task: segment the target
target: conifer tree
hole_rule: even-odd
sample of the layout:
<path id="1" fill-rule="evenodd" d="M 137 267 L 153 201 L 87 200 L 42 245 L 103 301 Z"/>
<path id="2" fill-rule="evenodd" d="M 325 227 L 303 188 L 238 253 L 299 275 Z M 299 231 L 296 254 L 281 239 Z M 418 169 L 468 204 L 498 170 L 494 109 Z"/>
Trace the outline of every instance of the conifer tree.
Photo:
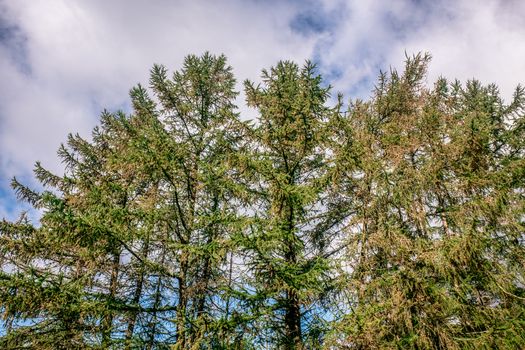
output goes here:
<path id="1" fill-rule="evenodd" d="M 93 338 L 92 342 L 107 346 L 111 336 L 112 323 L 116 315 L 115 309 L 109 306 L 118 298 L 119 289 L 120 259 L 128 238 L 124 234 L 127 217 L 125 182 L 111 167 L 111 156 L 121 139 L 115 134 L 110 144 L 106 136 L 110 129 L 110 115 L 104 115 L 102 130 L 95 130 L 93 143 L 89 143 L 78 136 L 69 135 L 68 146 L 62 146 L 58 152 L 68 168 L 68 175 L 58 177 L 48 172 L 37 163 L 35 173 L 38 179 L 54 191 L 34 192 L 13 179 L 13 185 L 20 197 L 27 200 L 44 211 L 39 228 L 31 228 L 32 236 L 25 237 L 19 236 L 20 226 L 4 222 L 2 226 L 2 250 L 5 254 L 3 263 L 11 267 L 9 273 L 4 273 L 5 284 L 1 286 L 3 307 L 12 325 L 16 324 L 2 341 L 7 348 L 30 346 L 37 348 L 87 348 L 86 337 Z M 21 278 L 14 286 L 9 283 L 14 278 Z M 32 326 L 20 324 L 16 321 L 24 321 Z M 22 228 L 29 225 L 24 221 Z"/>
<path id="2" fill-rule="evenodd" d="M 37 165 L 35 172 L 40 181 L 55 190 L 36 193 L 14 181 L 14 186 L 19 196 L 45 211 L 38 228 L 33 227 L 25 220 L 15 224 L 4 222 L 1 229 L 2 247 L 2 309 L 9 325 L 8 333 L 2 340 L 6 347 L 27 346 L 41 348 L 107 348 L 124 346 L 128 348 L 161 348 L 173 344 L 182 349 L 210 341 L 215 333 L 233 333 L 234 329 L 220 330 L 221 321 L 229 318 L 224 312 L 224 298 L 228 276 L 223 274 L 229 245 L 227 233 L 234 216 L 233 203 L 226 179 L 228 168 L 226 160 L 235 147 L 234 78 L 224 58 L 206 54 L 202 57 L 188 56 L 182 71 L 169 80 L 163 67 L 155 66 L 152 71 L 151 85 L 160 103 L 160 109 L 140 85 L 131 91 L 134 115 L 103 113 L 101 127 L 93 131 L 93 141 L 89 142 L 77 136 L 70 136 L 67 147 L 61 147 L 59 154 L 68 168 L 65 177 L 57 177 Z"/>
<path id="3" fill-rule="evenodd" d="M 259 114 L 257 122 L 249 131 L 249 149 L 244 163 L 246 176 L 252 180 L 250 190 L 253 194 L 253 206 L 252 221 L 243 243 L 249 253 L 247 262 L 253 274 L 253 285 L 258 300 L 256 312 L 265 320 L 261 324 L 268 331 L 260 334 L 266 340 L 271 339 L 275 347 L 286 349 L 303 349 L 306 342 L 316 343 L 323 314 L 320 299 L 329 284 L 329 266 L 325 254 L 330 248 L 331 230 L 322 225 L 327 221 L 323 202 L 328 186 L 326 174 L 330 161 L 330 155 L 326 145 L 327 121 L 334 111 L 327 107 L 328 88 L 322 86 L 321 77 L 315 74 L 315 67 L 308 62 L 301 68 L 290 62 L 281 62 L 269 71 L 262 71 L 263 86 L 255 86 L 250 82 L 245 82 L 248 105 L 256 108 Z"/>
<path id="4" fill-rule="evenodd" d="M 221 332 L 220 325 L 227 321 L 229 315 L 225 314 L 226 301 L 219 292 L 226 290 L 229 279 L 227 258 L 230 251 L 229 233 L 235 225 L 236 205 L 229 179 L 229 159 L 236 151 L 240 129 L 233 101 L 237 94 L 234 90 L 235 80 L 224 56 L 216 57 L 206 53 L 203 57 L 188 56 L 182 70 L 174 74 L 171 80 L 167 79 L 165 67 L 155 66 L 152 71 L 151 85 L 160 104 L 166 126 L 164 133 L 148 156 L 155 165 L 165 185 L 164 201 L 168 205 L 163 211 L 161 218 L 170 232 L 172 249 L 170 260 L 177 262 L 175 291 L 178 302 L 176 318 L 177 338 L 176 348 L 182 349 L 189 348 L 215 340 L 211 333 Z"/>
<path id="5" fill-rule="evenodd" d="M 340 187 L 351 199 L 356 212 L 348 229 L 348 260 L 351 271 L 341 280 L 347 302 L 341 320 L 333 326 L 334 343 L 346 348 L 467 349 L 481 348 L 518 349 L 525 345 L 523 314 L 524 308 L 523 257 L 523 173 L 511 169 L 522 168 L 523 88 L 518 88 L 511 105 L 504 105 L 494 85 L 483 87 L 478 81 L 471 81 L 464 87 L 457 83 L 449 84 L 443 79 L 438 80 L 433 90 L 427 89 L 423 83 L 429 56 L 418 55 L 408 59 L 403 73 L 381 74 L 373 100 L 365 103 L 358 101 L 353 103 L 347 115 L 339 121 L 342 126 L 341 145 L 352 145 L 339 149 Z"/>

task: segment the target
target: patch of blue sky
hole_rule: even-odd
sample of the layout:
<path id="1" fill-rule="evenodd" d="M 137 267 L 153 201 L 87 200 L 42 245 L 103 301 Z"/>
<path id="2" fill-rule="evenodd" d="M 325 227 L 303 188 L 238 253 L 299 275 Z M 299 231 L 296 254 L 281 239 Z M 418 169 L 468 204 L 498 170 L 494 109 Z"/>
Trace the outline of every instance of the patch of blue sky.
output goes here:
<path id="1" fill-rule="evenodd" d="M 26 213 L 32 222 L 37 223 L 40 216 L 39 211 L 35 209 L 28 203 L 18 199 L 15 192 L 11 187 L 11 182 L 12 174 L 6 174 L 5 171 L 0 170 L 0 220 L 5 219 L 11 221 L 19 219 L 21 214 Z M 38 191 L 42 190 L 42 186 L 40 184 L 36 184 L 34 179 L 31 173 L 20 176 L 17 176 L 17 180 L 33 189 Z"/>
<path id="2" fill-rule="evenodd" d="M 7 186 L 3 183 L 0 186 L 0 220 L 5 219 L 10 221 L 14 221 L 19 217 L 21 213 L 30 209 L 28 205 L 19 201 L 18 200 L 13 190 L 12 190 Z"/>
<path id="3" fill-rule="evenodd" d="M 16 198 L 14 195 L 13 191 L 9 191 L 9 188 L 2 182 L 0 185 L 0 208 L 4 210 L 8 214 L 12 212 L 16 205 Z"/>

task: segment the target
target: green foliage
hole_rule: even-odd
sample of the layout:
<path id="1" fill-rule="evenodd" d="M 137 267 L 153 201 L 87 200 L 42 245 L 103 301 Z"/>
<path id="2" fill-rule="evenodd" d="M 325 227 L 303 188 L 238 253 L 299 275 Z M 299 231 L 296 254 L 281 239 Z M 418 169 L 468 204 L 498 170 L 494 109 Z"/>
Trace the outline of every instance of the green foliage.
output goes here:
<path id="1" fill-rule="evenodd" d="M 307 62 L 303 69 L 290 62 L 282 62 L 270 71 L 263 71 L 263 85 L 255 87 L 251 82 L 245 82 L 248 105 L 257 108 L 259 115 L 258 122 L 248 133 L 248 146 L 241 165 L 250 180 L 250 188 L 255 190 L 251 200 L 251 223 L 248 230 L 241 240 L 241 249 L 247 253 L 246 263 L 253 276 L 246 283 L 252 284 L 256 294 L 260 296 L 254 307 L 265 316 L 264 327 L 271 332 L 264 334 L 264 342 L 274 338 L 277 346 L 293 349 L 300 348 L 304 340 L 317 336 L 316 315 L 323 311 L 319 303 L 330 284 L 329 263 L 325 257 L 326 250 L 335 248 L 326 246 L 326 242 L 335 237 L 330 229 L 319 229 L 326 221 L 327 211 L 322 202 L 329 184 L 326 177 L 331 159 L 327 148 L 328 120 L 335 111 L 325 106 L 328 96 L 328 89 L 321 86 L 321 79 L 314 71 L 315 67 Z"/>
<path id="2" fill-rule="evenodd" d="M 181 69 L 170 75 L 160 64 L 152 67 L 149 90 L 139 84 L 130 91 L 132 114 L 103 112 L 90 140 L 72 134 L 57 152 L 65 167 L 64 175 L 54 175 L 36 162 L 34 174 L 45 190 L 37 192 L 12 179 L 15 194 L 41 212 L 39 223 L 33 224 L 23 214 L 17 222 L 0 222 L 0 307 L 1 317 L 0 348 L 11 349 L 522 349 L 525 345 L 525 90 L 519 86 L 509 104 L 504 103 L 495 84 L 486 86 L 475 80 L 463 84 L 439 79 L 431 89 L 425 83 L 429 55 L 408 57 L 403 72 L 381 73 L 372 98 L 367 101 L 350 101 L 348 111 L 342 111 L 342 96 L 330 103 L 330 91 L 309 61 L 302 67 L 288 61 L 263 71 L 260 85 L 245 81 L 246 104 L 257 111 L 256 121 L 241 121 L 236 108 L 236 82 L 224 56 L 187 56 Z"/>
<path id="3" fill-rule="evenodd" d="M 519 101 L 520 89 L 510 106 L 504 105 L 495 86 L 484 87 L 477 81 L 468 82 L 465 87 L 456 83 L 449 85 L 443 78 L 436 83 L 433 90 L 427 89 L 422 82 L 429 57 L 419 55 L 407 60 L 405 72 L 382 75 L 372 102 L 354 104 L 343 118 L 348 125 L 342 139 L 351 145 L 338 163 L 342 170 L 338 182 L 356 210 L 349 227 L 347 260 L 351 261 L 351 271 L 341 283 L 347 303 L 334 327 L 332 343 L 358 348 L 457 349 L 483 348 L 518 349 L 525 344 L 524 302 L 523 227 L 523 179 L 514 182 L 513 169 L 522 166 L 523 142 L 516 139 L 523 114 L 523 101 Z"/>

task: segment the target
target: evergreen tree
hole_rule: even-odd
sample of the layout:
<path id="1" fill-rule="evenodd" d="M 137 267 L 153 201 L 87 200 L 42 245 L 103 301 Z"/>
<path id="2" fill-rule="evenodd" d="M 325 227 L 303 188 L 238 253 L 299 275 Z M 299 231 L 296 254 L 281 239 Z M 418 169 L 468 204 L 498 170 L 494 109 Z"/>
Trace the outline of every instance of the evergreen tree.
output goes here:
<path id="1" fill-rule="evenodd" d="M 408 59 L 403 73 L 382 74 L 373 99 L 365 103 L 357 101 L 339 122 L 344 126 L 340 144 L 352 146 L 339 149 L 340 187 L 351 199 L 356 212 L 348 229 L 348 257 L 350 272 L 341 280 L 347 303 L 340 320 L 334 324 L 334 344 L 349 348 L 462 349 L 466 348 L 519 349 L 525 344 L 523 258 L 523 173 L 514 170 L 523 167 L 523 89 L 519 88 L 510 106 L 503 105 L 495 86 L 482 87 L 478 81 L 470 81 L 464 88 L 458 83 L 449 84 L 441 78 L 430 91 L 423 84 L 429 57 L 419 55 Z"/>
<path id="2" fill-rule="evenodd" d="M 101 127 L 94 130 L 92 143 L 71 135 L 67 147 L 61 147 L 59 153 L 67 168 L 67 174 L 61 179 L 37 165 L 35 172 L 40 182 L 55 189 L 39 194 L 14 181 L 18 195 L 44 211 L 39 228 L 34 228 L 25 220 L 15 224 L 4 222 L 1 229 L 3 278 L 0 287 L 3 311 L 9 326 L 8 334 L 2 340 L 6 347 L 29 346 L 37 348 L 127 347 L 162 348 L 174 343 L 180 350 L 209 340 L 210 335 L 224 330 L 217 328 L 229 315 L 225 311 L 228 276 L 224 274 L 229 246 L 227 233 L 235 215 L 227 179 L 227 161 L 236 141 L 233 86 L 235 81 L 224 58 L 206 54 L 202 57 L 188 56 L 182 71 L 175 73 L 173 80 L 167 80 L 164 67 L 155 66 L 152 71 L 151 85 L 160 103 L 160 109 L 140 85 L 131 91 L 134 115 L 103 113 Z"/>
<path id="3" fill-rule="evenodd" d="M 176 263 L 176 283 L 173 287 L 178 301 L 176 318 L 177 340 L 176 348 L 183 349 L 217 341 L 215 337 L 224 330 L 221 325 L 228 324 L 230 309 L 230 296 L 226 295 L 231 281 L 231 272 L 229 268 L 231 256 L 230 232 L 236 225 L 236 207 L 238 203 L 232 189 L 230 159 L 236 151 L 241 128 L 234 110 L 233 101 L 237 94 L 234 90 L 235 80 L 224 56 L 216 57 L 206 53 L 203 57 L 188 56 L 182 71 L 174 74 L 172 80 L 167 80 L 165 68 L 156 65 L 152 70 L 151 85 L 162 107 L 161 111 L 166 125 L 164 134 L 150 151 L 148 157 L 153 162 L 164 183 L 164 201 L 166 205 L 161 214 L 160 220 L 165 223 L 171 237 L 164 243 L 171 247 L 170 260 Z"/>
<path id="4" fill-rule="evenodd" d="M 281 62 L 269 71 L 263 71 L 263 86 L 256 86 L 249 82 L 245 84 L 248 105 L 256 108 L 259 113 L 257 123 L 248 131 L 249 147 L 244 159 L 245 175 L 252 181 L 246 191 L 253 193 L 252 220 L 243 243 L 248 253 L 247 263 L 253 275 L 253 285 L 257 300 L 255 312 L 263 318 L 261 335 L 266 343 L 270 338 L 275 347 L 287 349 L 302 349 L 307 342 L 314 343 L 318 340 L 323 314 L 323 308 L 319 301 L 329 284 L 329 264 L 326 258 L 327 249 L 331 249 L 332 230 L 326 224 L 326 209 L 323 204 L 328 186 L 327 170 L 330 166 L 330 150 L 326 148 L 327 122 L 334 110 L 327 107 L 328 89 L 322 86 L 321 77 L 315 74 L 315 67 L 308 62 L 302 69 L 292 62 Z"/>

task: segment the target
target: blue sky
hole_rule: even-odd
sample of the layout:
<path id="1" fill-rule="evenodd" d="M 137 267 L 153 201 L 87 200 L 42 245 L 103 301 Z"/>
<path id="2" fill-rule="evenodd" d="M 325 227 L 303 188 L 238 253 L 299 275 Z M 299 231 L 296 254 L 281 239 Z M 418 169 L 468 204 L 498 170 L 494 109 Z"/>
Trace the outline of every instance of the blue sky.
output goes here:
<path id="1" fill-rule="evenodd" d="M 464 81 L 476 77 L 486 83 L 497 82 L 504 96 L 510 97 L 515 86 L 525 82 L 525 1 L 515 0 L 434 0 L 359 1 L 325 0 L 314 1 L 242 0 L 143 1 L 125 0 L 0 0 L 0 217 L 14 219 L 25 206 L 16 201 L 9 186 L 10 179 L 15 175 L 29 185 L 37 187 L 30 173 L 36 159 L 53 172 L 62 173 L 62 167 L 56 155 L 57 148 L 70 131 L 88 137 L 103 108 L 114 110 L 128 106 L 128 90 L 138 82 L 147 84 L 149 67 L 160 62 L 171 69 L 178 69 L 185 55 L 207 51 L 226 54 L 240 83 L 245 79 L 258 80 L 260 69 L 269 67 L 282 58 L 301 62 L 308 58 L 316 62 L 326 81 L 347 97 L 368 97 L 379 71 L 401 66 L 405 55 L 427 50 L 433 57 L 427 80 L 429 86 L 439 75 Z M 242 109 L 244 115 L 253 117 L 253 112 Z"/>

